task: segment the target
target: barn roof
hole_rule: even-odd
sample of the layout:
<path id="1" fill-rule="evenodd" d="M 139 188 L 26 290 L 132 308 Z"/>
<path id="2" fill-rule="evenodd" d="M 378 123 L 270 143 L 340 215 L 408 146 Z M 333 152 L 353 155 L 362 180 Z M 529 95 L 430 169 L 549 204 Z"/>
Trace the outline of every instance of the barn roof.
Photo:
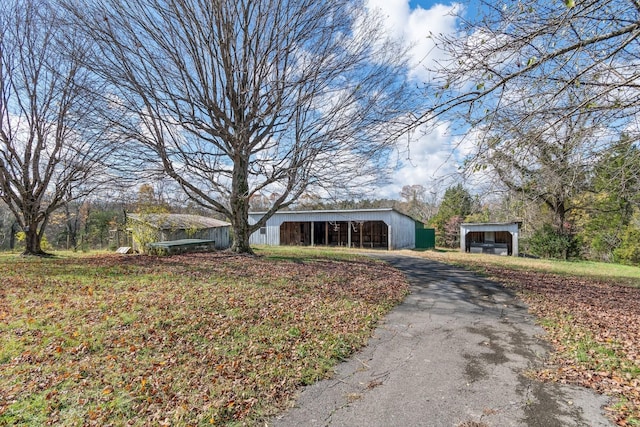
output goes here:
<path id="1" fill-rule="evenodd" d="M 393 212 L 416 221 L 414 218 L 394 208 L 388 207 L 390 208 L 365 208 L 343 209 L 334 209 L 300 210 L 279 210 L 273 215 L 302 215 L 325 214 L 333 214 L 344 215 L 344 214 L 371 213 Z M 251 211 L 248 215 L 253 216 L 260 216 L 265 214 L 266 212 L 262 211 L 256 212 Z"/>
<path id="2" fill-rule="evenodd" d="M 188 229 L 206 229 L 230 226 L 229 223 L 212 218 L 202 216 L 185 214 L 127 214 L 128 217 L 135 221 L 143 223 L 158 229 L 165 230 Z"/>

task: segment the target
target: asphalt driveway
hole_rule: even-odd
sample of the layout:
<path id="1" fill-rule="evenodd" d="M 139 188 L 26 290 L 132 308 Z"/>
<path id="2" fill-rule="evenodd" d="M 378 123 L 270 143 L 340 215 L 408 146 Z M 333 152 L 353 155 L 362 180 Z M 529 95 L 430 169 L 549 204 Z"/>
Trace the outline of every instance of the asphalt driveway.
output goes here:
<path id="1" fill-rule="evenodd" d="M 269 426 L 450 426 L 470 427 L 491 426 L 612 426 L 601 409 L 608 399 L 583 388 L 535 381 L 524 376 L 527 370 L 540 364 L 549 350 L 539 336 L 543 333 L 525 307 L 511 292 L 498 284 L 461 269 L 422 258 L 386 253 L 377 255 L 405 273 L 411 284 L 411 294 L 385 318 L 366 347 L 347 361 L 339 365 L 333 378 L 305 388 L 292 409 L 269 422 Z"/>

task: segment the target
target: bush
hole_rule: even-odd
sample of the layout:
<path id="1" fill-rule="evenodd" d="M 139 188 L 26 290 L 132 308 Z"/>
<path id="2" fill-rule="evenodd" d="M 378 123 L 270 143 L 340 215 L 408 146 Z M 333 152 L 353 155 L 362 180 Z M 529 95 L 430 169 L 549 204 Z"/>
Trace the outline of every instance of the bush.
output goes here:
<path id="1" fill-rule="evenodd" d="M 556 230 L 549 224 L 544 224 L 542 228 L 535 231 L 529 240 L 530 251 L 535 255 L 546 258 L 551 258 L 566 259 L 580 255 L 578 239 L 569 234 L 561 233 Z"/>
<path id="2" fill-rule="evenodd" d="M 144 253 L 148 255 L 155 256 L 165 256 L 169 255 L 169 250 L 168 252 L 167 248 L 161 247 L 156 247 L 150 246 L 147 244 L 144 249 Z"/>
<path id="3" fill-rule="evenodd" d="M 624 232 L 620 246 L 614 250 L 614 259 L 615 261 L 623 264 L 636 265 L 640 264 L 640 229 L 630 226 Z"/>
<path id="4" fill-rule="evenodd" d="M 454 216 L 447 220 L 444 227 L 443 240 L 443 246 L 449 248 L 455 248 L 460 246 L 460 226 L 462 222 L 462 218 L 459 216 Z"/>

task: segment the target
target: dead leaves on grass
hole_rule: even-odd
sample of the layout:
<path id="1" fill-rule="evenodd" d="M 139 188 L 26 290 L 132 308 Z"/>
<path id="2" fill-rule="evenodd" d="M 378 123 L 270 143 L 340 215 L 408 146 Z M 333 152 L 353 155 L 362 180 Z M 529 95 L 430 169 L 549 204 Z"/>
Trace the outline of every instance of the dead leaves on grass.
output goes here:
<path id="1" fill-rule="evenodd" d="M 284 406 L 300 384 L 312 382 L 326 375 L 335 360 L 348 355 L 364 343 L 378 317 L 402 298 L 408 289 L 402 275 L 381 263 L 319 259 L 304 264 L 217 253 L 158 258 L 142 256 L 104 256 L 39 262 L 37 268 L 21 260 L 21 266 L 0 265 L 4 283 L 0 308 L 4 326 L 0 330 L 0 424 L 44 424 L 51 423 L 101 425 L 115 422 L 137 425 L 185 425 L 254 420 Z"/>
<path id="2" fill-rule="evenodd" d="M 539 372 L 538 377 L 542 379 L 579 384 L 613 396 L 620 397 L 620 401 L 611 406 L 617 424 L 623 426 L 640 419 L 640 289 L 602 281 L 524 271 L 505 270 L 495 267 L 483 266 L 487 273 L 515 288 L 529 305 L 531 311 L 541 318 L 548 333 L 547 338 L 556 349 L 549 367 Z"/>

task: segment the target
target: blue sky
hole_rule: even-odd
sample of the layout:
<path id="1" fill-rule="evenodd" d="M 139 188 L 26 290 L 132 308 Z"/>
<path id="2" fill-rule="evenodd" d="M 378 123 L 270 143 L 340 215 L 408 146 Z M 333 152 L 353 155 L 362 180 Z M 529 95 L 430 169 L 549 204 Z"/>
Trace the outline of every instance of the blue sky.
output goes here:
<path id="1" fill-rule="evenodd" d="M 418 6 L 422 7 L 423 8 L 428 9 L 432 6 L 439 2 L 427 0 L 411 0 L 413 1 L 409 1 L 410 9 L 414 9 Z"/>
<path id="2" fill-rule="evenodd" d="M 426 133 L 424 129 L 418 129 L 401 145 L 394 160 L 399 164 L 393 176 L 391 184 L 379 189 L 378 197 L 399 198 L 401 186 L 419 184 L 427 188 L 428 192 L 436 192 L 442 194 L 455 178 L 459 159 L 468 153 L 470 147 L 458 146 L 459 141 L 447 133 L 447 123 L 440 123 L 433 132 Z M 457 21 L 451 14 L 455 7 L 460 11 L 461 3 L 448 3 L 425 0 L 366 0 L 367 6 L 380 12 L 385 22 L 385 27 L 390 34 L 403 40 L 410 48 L 411 77 L 418 81 L 425 81 L 428 77 L 425 67 L 439 55 L 429 37 L 430 32 L 435 34 L 442 33 L 449 34 L 455 32 Z"/>

